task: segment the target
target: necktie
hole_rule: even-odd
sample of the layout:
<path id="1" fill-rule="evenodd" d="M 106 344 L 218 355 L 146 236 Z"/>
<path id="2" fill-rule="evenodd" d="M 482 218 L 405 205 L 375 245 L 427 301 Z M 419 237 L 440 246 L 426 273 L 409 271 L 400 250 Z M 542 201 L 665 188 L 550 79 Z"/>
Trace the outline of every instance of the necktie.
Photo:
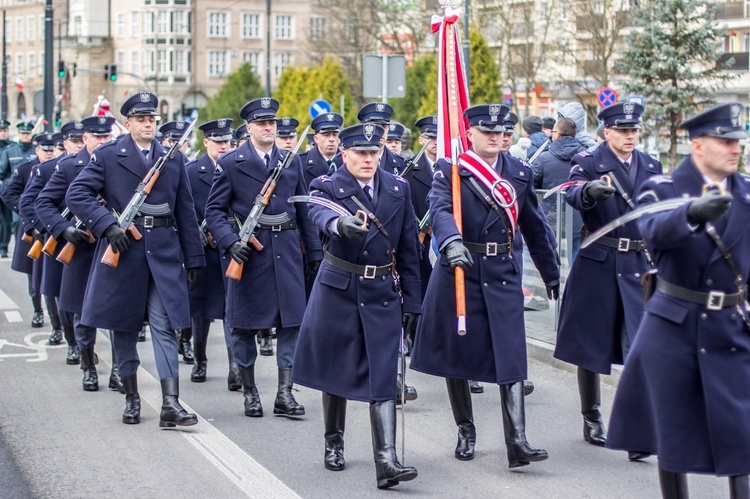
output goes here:
<path id="1" fill-rule="evenodd" d="M 370 202 L 372 202 L 372 193 L 371 195 L 372 190 L 370 186 L 369 185 L 365 185 L 363 189 L 365 194 Z"/>
<path id="2" fill-rule="evenodd" d="M 266 153 L 263 158 L 264 158 L 264 162 L 266 166 L 266 168 L 269 164 L 270 158 L 268 154 Z"/>
<path id="3" fill-rule="evenodd" d="M 626 161 L 622 163 L 626 171 L 629 172 L 630 170 L 630 163 Z"/>
<path id="4" fill-rule="evenodd" d="M 328 175 L 332 175 L 336 170 L 335 163 L 334 165 L 333 160 L 327 160 L 328 168 Z"/>
<path id="5" fill-rule="evenodd" d="M 148 157 L 148 155 L 150 151 L 149 149 L 143 149 L 142 152 L 147 159 Z"/>

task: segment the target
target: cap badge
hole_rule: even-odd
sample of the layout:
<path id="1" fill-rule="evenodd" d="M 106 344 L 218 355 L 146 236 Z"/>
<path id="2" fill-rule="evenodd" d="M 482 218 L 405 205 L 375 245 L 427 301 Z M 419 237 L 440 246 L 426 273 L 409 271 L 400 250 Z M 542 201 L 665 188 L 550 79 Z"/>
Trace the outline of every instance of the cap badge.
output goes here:
<path id="1" fill-rule="evenodd" d="M 226 119 L 220 119 L 218 120 L 217 121 L 217 127 L 220 128 L 225 128 L 226 126 Z"/>
<path id="2" fill-rule="evenodd" d="M 335 118 L 333 113 L 327 113 L 326 116 L 326 121 L 330 122 L 334 121 Z"/>
<path id="3" fill-rule="evenodd" d="M 489 105 L 489 113 L 492 121 L 494 122 L 498 120 L 499 113 L 500 111 L 500 106 L 495 104 L 491 104 L 493 105 Z"/>
<path id="4" fill-rule="evenodd" d="M 282 125 L 285 126 L 290 126 L 291 122 L 290 118 L 282 118 Z"/>
<path id="5" fill-rule="evenodd" d="M 81 122 L 77 121 L 74 123 L 74 127 L 76 130 L 80 130 L 83 129 L 83 124 Z"/>
<path id="6" fill-rule="evenodd" d="M 372 138 L 374 134 L 375 129 L 374 125 L 370 124 L 364 126 L 364 135 L 367 141 L 369 142 Z"/>
<path id="7" fill-rule="evenodd" d="M 150 102 L 150 94 L 146 92 L 142 92 L 141 94 L 140 92 L 140 100 L 142 103 L 146 103 Z"/>
<path id="8" fill-rule="evenodd" d="M 389 130 L 391 131 L 395 131 L 396 129 L 396 124 L 389 124 Z"/>
<path id="9" fill-rule="evenodd" d="M 635 105 L 635 104 L 631 102 L 628 102 L 623 104 L 623 113 L 627 115 L 631 115 L 634 113 Z"/>
<path id="10" fill-rule="evenodd" d="M 106 125 L 107 121 L 107 118 L 105 117 L 99 117 L 98 122 L 98 124 L 102 125 Z"/>
<path id="11" fill-rule="evenodd" d="M 185 123 L 181 121 L 180 121 L 176 123 L 176 128 L 180 130 L 184 129 Z"/>
<path id="12" fill-rule="evenodd" d="M 383 103 L 376 103 L 376 105 L 375 107 L 377 112 L 384 112 L 385 110 L 385 104 Z"/>
<path id="13" fill-rule="evenodd" d="M 271 103 L 271 99 L 267 97 L 263 97 L 265 98 L 261 98 L 261 107 L 264 108 L 270 108 Z"/>
<path id="14" fill-rule="evenodd" d="M 505 116 L 504 121 L 511 121 L 511 114 L 510 112 Z"/>

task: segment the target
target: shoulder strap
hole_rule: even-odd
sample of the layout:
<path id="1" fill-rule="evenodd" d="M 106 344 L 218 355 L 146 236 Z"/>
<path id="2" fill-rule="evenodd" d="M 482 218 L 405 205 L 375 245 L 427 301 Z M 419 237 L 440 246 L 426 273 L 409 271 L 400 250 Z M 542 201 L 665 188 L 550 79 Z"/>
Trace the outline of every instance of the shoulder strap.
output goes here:
<path id="1" fill-rule="evenodd" d="M 503 179 L 496 170 L 489 165 L 479 156 L 475 152 L 470 150 L 460 155 L 458 159 L 459 165 L 467 171 L 486 187 L 494 201 L 506 212 L 507 218 L 513 233 L 515 233 L 518 216 L 518 212 L 517 195 L 515 189 L 511 183 Z"/>

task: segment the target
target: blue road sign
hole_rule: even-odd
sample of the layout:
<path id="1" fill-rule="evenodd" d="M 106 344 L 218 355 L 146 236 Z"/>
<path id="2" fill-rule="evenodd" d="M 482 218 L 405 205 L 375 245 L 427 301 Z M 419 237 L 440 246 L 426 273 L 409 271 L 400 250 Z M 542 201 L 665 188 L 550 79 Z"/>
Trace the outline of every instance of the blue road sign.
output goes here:
<path id="1" fill-rule="evenodd" d="M 322 114 L 332 112 L 332 107 L 330 103 L 324 100 L 315 100 L 311 105 L 309 111 L 310 115 L 313 119 Z"/>
<path id="2" fill-rule="evenodd" d="M 597 100 L 601 108 L 605 108 L 612 105 L 616 104 L 618 101 L 618 96 L 615 90 L 609 87 L 604 87 L 600 89 L 597 95 Z"/>

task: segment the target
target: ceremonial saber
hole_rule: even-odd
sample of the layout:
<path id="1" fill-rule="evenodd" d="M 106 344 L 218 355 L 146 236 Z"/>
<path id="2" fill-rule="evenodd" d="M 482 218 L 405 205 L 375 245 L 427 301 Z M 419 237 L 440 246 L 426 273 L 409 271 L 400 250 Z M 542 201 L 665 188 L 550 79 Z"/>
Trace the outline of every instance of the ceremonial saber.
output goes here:
<path id="1" fill-rule="evenodd" d="M 580 185 L 585 184 L 589 181 L 568 181 L 554 187 L 550 189 L 543 195 L 543 199 L 545 199 L 565 190 L 569 187 L 576 185 Z"/>
<path id="2" fill-rule="evenodd" d="M 354 216 L 362 220 L 361 228 L 367 229 L 368 216 L 363 210 L 358 210 L 354 215 L 344 207 L 324 197 L 318 196 L 299 195 L 290 197 L 287 201 L 290 203 L 303 202 L 318 205 L 330 209 L 343 217 Z"/>

